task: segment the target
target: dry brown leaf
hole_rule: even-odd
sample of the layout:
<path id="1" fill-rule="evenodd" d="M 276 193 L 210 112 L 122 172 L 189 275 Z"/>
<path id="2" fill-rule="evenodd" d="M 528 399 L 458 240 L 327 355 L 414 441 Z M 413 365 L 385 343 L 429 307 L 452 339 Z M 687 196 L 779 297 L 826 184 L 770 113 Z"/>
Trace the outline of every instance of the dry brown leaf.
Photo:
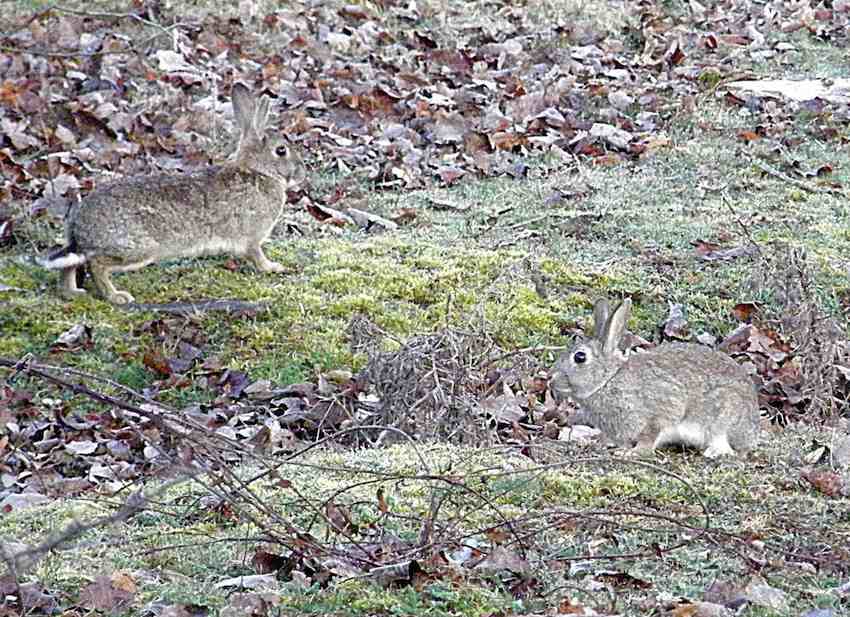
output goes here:
<path id="1" fill-rule="evenodd" d="M 801 471 L 801 476 L 806 480 L 820 492 L 830 497 L 837 497 L 843 495 L 845 491 L 845 483 L 843 478 L 835 472 L 808 468 Z"/>
<path id="2" fill-rule="evenodd" d="M 88 608 L 106 612 L 120 612 L 129 606 L 135 595 L 135 585 L 132 592 L 115 585 L 111 576 L 98 576 L 95 580 L 83 589 L 80 594 L 80 603 Z M 118 585 L 126 585 L 126 580 L 119 576 Z"/>

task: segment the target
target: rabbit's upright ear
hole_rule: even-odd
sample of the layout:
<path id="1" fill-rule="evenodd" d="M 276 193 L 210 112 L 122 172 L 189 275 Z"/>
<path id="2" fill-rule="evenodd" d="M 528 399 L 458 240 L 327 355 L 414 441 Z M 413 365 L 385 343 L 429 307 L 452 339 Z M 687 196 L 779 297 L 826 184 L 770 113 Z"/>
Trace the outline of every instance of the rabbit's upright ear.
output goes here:
<path id="1" fill-rule="evenodd" d="M 624 335 L 631 307 L 631 300 L 627 297 L 608 319 L 605 325 L 601 338 L 603 354 L 607 356 L 615 354 L 620 341 Z"/>
<path id="2" fill-rule="evenodd" d="M 255 107 L 250 90 L 243 83 L 237 83 L 233 86 L 231 95 L 235 121 L 239 127 L 242 138 L 249 136 L 254 131 L 255 121 Z"/>
<path id="3" fill-rule="evenodd" d="M 593 312 L 593 320 L 594 324 L 593 331 L 593 337 L 597 340 L 602 341 L 605 325 L 607 323 L 610 311 L 608 300 L 605 298 L 600 298 L 595 302 Z"/>
<path id="4" fill-rule="evenodd" d="M 257 104 L 253 120 L 253 128 L 259 138 L 264 136 L 266 128 L 267 128 L 270 108 L 270 100 L 268 96 L 263 95 Z"/>

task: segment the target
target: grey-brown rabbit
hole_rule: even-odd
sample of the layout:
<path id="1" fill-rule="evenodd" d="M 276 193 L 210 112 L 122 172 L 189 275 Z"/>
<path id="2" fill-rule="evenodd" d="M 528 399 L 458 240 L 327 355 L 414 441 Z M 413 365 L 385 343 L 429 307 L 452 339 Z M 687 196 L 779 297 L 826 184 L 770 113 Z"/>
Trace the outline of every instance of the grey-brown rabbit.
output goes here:
<path id="1" fill-rule="evenodd" d="M 550 389 L 558 399 L 568 394 L 579 404 L 582 414 L 601 430 L 604 436 L 619 446 L 643 450 L 676 444 L 698 448 L 707 457 L 746 453 L 758 443 L 760 425 L 758 401 L 753 383 L 743 368 L 729 356 L 699 345 L 678 343 L 663 344 L 649 351 L 626 354 L 619 349 L 625 330 L 632 301 L 627 299 L 611 314 L 607 300 L 598 300 L 594 307 L 594 338 L 579 341 L 555 363 L 550 379 Z"/>
<path id="2" fill-rule="evenodd" d="M 248 257 L 261 272 L 280 272 L 284 267 L 267 259 L 261 247 L 284 211 L 287 189 L 303 181 L 306 172 L 299 156 L 280 139 L 266 134 L 270 102 L 266 95 L 256 100 L 246 86 L 236 83 L 231 91 L 234 116 L 239 132 L 239 143 L 235 156 L 226 163 L 183 175 L 162 174 L 133 177 L 112 182 L 95 190 L 71 208 L 66 219 L 66 246 L 41 263 L 48 268 L 61 269 L 59 288 L 63 296 L 72 297 L 86 292 L 77 287 L 76 270 L 88 262 L 98 293 L 111 303 L 124 304 L 135 301 L 128 292 L 117 290 L 111 280 L 111 273 L 139 269 L 151 263 L 166 259 L 225 253 Z"/>

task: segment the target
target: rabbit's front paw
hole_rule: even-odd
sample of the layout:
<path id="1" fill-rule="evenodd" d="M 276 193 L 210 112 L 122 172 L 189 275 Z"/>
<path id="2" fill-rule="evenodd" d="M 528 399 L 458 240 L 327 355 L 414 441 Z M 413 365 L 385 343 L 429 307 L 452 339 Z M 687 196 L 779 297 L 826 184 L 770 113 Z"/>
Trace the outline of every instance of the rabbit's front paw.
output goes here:
<path id="1" fill-rule="evenodd" d="M 625 456 L 629 458 L 649 458 L 654 456 L 655 450 L 652 443 L 636 443 L 635 445 L 624 452 Z"/>
<path id="2" fill-rule="evenodd" d="M 62 297 L 68 300 L 72 300 L 81 296 L 85 296 L 87 292 L 83 289 L 80 289 L 77 285 L 77 281 L 78 267 L 69 267 L 62 270 L 59 282 L 59 292 Z"/>

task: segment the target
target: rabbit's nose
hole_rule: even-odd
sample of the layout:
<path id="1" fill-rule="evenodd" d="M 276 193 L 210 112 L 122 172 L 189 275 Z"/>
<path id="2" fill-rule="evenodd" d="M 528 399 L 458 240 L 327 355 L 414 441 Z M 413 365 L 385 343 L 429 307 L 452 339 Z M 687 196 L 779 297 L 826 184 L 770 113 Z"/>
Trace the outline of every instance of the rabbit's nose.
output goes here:
<path id="1" fill-rule="evenodd" d="M 549 392 L 557 403 L 562 402 L 566 397 L 566 385 L 563 373 L 557 369 L 550 372 L 549 376 L 548 385 Z"/>

